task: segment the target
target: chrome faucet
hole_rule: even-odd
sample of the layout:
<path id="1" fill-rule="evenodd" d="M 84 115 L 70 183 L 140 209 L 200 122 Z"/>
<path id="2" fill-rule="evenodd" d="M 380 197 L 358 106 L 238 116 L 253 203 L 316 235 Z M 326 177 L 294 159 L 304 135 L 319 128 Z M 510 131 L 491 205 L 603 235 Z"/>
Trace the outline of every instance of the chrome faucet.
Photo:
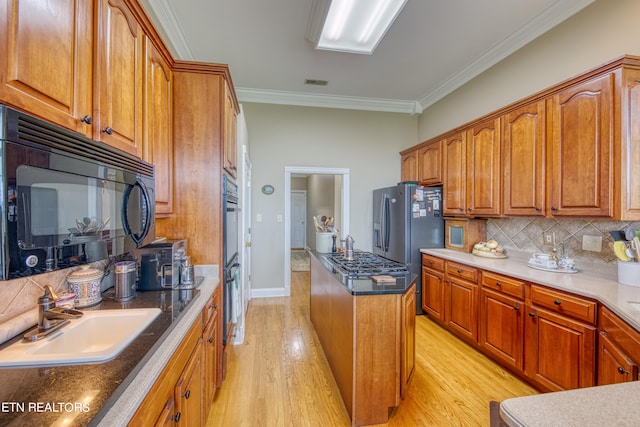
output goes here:
<path id="1" fill-rule="evenodd" d="M 61 299 L 50 285 L 45 285 L 44 290 L 44 294 L 38 298 L 38 326 L 24 334 L 24 340 L 29 341 L 36 341 L 43 338 L 52 332 L 60 328 L 70 321 L 68 320 L 82 316 L 82 312 L 77 310 L 56 307 L 55 302 Z"/>

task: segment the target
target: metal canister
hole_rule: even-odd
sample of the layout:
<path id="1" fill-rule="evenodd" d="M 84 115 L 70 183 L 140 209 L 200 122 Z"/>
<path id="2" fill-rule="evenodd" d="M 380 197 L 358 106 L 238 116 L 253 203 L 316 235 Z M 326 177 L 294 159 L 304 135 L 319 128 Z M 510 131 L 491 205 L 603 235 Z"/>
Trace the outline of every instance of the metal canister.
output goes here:
<path id="1" fill-rule="evenodd" d="M 136 283 L 136 261 L 123 261 L 115 263 L 115 276 L 116 274 L 115 287 L 114 300 L 120 302 L 128 301 L 135 297 Z"/>

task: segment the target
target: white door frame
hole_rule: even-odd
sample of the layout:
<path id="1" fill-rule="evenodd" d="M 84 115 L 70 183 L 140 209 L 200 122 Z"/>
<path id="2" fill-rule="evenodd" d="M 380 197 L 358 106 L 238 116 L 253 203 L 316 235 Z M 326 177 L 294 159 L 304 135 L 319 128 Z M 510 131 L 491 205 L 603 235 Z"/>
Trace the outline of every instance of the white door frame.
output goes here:
<path id="1" fill-rule="evenodd" d="M 284 292 L 284 296 L 290 296 L 291 275 L 290 268 L 290 253 L 291 249 L 290 245 L 291 209 L 291 178 L 292 174 L 308 174 L 342 175 L 342 214 L 341 212 L 342 226 L 341 235 L 346 236 L 349 234 L 349 187 L 349 178 L 350 170 L 346 168 L 303 167 L 293 166 L 285 166 L 284 186 L 285 192 L 284 227 L 284 282 L 285 287 Z"/>

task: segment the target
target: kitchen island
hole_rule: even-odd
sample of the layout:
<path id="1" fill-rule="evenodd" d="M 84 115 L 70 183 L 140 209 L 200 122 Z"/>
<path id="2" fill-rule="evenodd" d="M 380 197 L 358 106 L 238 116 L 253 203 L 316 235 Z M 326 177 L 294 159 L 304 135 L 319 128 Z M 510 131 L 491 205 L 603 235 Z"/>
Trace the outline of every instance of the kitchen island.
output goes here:
<path id="1" fill-rule="evenodd" d="M 201 316 L 202 310 L 218 286 L 218 266 L 196 266 L 196 275 L 206 277 L 197 290 L 176 290 L 141 292 L 131 301 L 120 303 L 116 302 L 106 294 L 101 304 L 83 310 L 93 310 L 158 307 L 162 310 L 160 315 L 130 344 L 112 360 L 101 363 L 51 366 L 38 366 L 0 369 L 1 388 L 0 399 L 4 406 L 0 412 L 0 425 L 40 426 L 49 425 L 82 426 L 90 425 L 107 426 L 125 426 L 131 418 L 180 344 L 192 324 Z M 4 345 L 22 338 L 17 337 Z"/>
<path id="2" fill-rule="evenodd" d="M 391 282 L 376 282 L 370 278 L 350 278 L 332 264 L 325 255 L 310 251 L 311 258 L 310 317 L 332 371 L 353 425 L 360 426 L 386 423 L 392 410 L 399 405 L 410 380 L 415 360 L 415 275 L 410 273 L 397 276 Z"/>

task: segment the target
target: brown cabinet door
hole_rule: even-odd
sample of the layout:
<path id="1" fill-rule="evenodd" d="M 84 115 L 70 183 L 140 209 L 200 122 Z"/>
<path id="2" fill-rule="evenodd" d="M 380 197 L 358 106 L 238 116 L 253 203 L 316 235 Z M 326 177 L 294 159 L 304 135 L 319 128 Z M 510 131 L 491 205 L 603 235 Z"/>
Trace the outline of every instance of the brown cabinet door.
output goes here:
<path id="1" fill-rule="evenodd" d="M 98 98 L 94 100 L 96 110 L 94 122 L 94 139 L 98 140 L 134 155 L 140 155 L 142 140 L 142 122 L 143 68 L 144 56 L 143 52 L 144 36 L 143 32 L 131 11 L 123 0 L 99 0 L 97 12 L 98 27 L 96 45 L 96 77 L 94 81 L 94 92 Z"/>
<path id="2" fill-rule="evenodd" d="M 401 182 L 414 181 L 418 181 L 418 163 L 417 150 L 405 154 L 401 156 Z"/>
<path id="3" fill-rule="evenodd" d="M 522 107 L 505 115 L 503 121 L 503 214 L 511 215 L 545 216 L 545 168 L 544 161 L 545 157 L 546 129 L 545 106 L 544 101 L 541 101 Z"/>
<path id="4" fill-rule="evenodd" d="M 437 141 L 437 142 L 429 144 L 419 149 L 417 154 L 418 158 L 418 181 L 423 185 L 437 185 L 442 184 L 442 151 L 443 141 Z"/>
<path id="5" fill-rule="evenodd" d="M 501 119 L 497 118 L 474 126 L 468 131 L 466 144 L 467 154 L 467 173 L 466 182 L 467 214 L 471 216 L 500 216 L 501 196 L 500 186 L 501 176 L 500 154 L 501 150 Z"/>
<path id="6" fill-rule="evenodd" d="M 191 356 L 175 388 L 175 395 L 177 410 L 176 419 L 177 425 L 190 426 L 197 426 L 202 425 L 203 414 L 202 395 L 202 340 L 200 339 Z"/>
<path id="7" fill-rule="evenodd" d="M 202 421 L 206 421 L 206 417 L 207 409 L 212 405 L 217 387 L 218 357 L 217 320 L 217 316 L 213 316 L 209 321 L 204 331 L 203 336 L 204 386 L 204 394 L 203 407 L 205 410 L 205 419 Z"/>
<path id="8" fill-rule="evenodd" d="M 556 391 L 573 389 L 595 385 L 595 351 L 596 331 L 594 327 L 531 306 L 527 311 L 527 318 L 525 322 L 525 374 L 537 383 L 545 390 Z"/>
<path id="9" fill-rule="evenodd" d="M 444 273 L 424 267 L 422 269 L 422 309 L 435 320 L 442 322 L 444 319 Z"/>
<path id="10" fill-rule="evenodd" d="M 0 4 L 0 44 L 2 52 L 0 56 L 0 99 L 3 103 L 11 105 L 69 129 L 91 137 L 92 91 L 93 2 L 81 0 L 58 1 L 45 3 L 36 1 L 3 0 Z"/>
<path id="11" fill-rule="evenodd" d="M 500 360 L 509 366 L 518 370 L 522 370 L 523 364 L 523 355 L 524 319 L 523 315 L 524 307 L 523 301 L 486 289 L 480 289 L 479 323 L 479 344 L 493 357 Z"/>
<path id="12" fill-rule="evenodd" d="M 404 398 L 415 367 L 415 342 L 416 320 L 416 287 L 415 284 L 402 296 L 402 311 L 401 315 L 402 321 L 402 329 L 401 333 L 402 341 L 401 352 L 402 350 L 401 363 L 401 380 L 400 389 L 401 397 Z"/>
<path id="13" fill-rule="evenodd" d="M 176 421 L 175 400 L 171 397 L 166 403 L 162 411 L 159 416 L 154 425 L 156 427 L 172 427 L 176 425 Z"/>
<path id="14" fill-rule="evenodd" d="M 466 137 L 464 132 L 450 137 L 445 140 L 443 154 L 444 169 L 443 174 L 443 215 L 466 216 Z"/>
<path id="15" fill-rule="evenodd" d="M 225 94 L 224 143 L 224 168 L 231 176 L 235 177 L 237 173 L 237 124 L 236 113 L 233 99 L 227 83 L 225 81 Z"/>
<path id="16" fill-rule="evenodd" d="M 598 361 L 598 385 L 614 384 L 638 380 L 638 366 L 629 356 L 612 341 L 606 332 L 601 332 L 599 338 Z"/>
<path id="17" fill-rule="evenodd" d="M 549 189 L 551 194 L 550 205 L 551 214 L 555 216 L 571 215 L 576 216 L 597 216 L 604 217 L 612 215 L 613 185 L 612 177 L 613 145 L 613 121 L 614 117 L 613 98 L 615 75 L 611 73 L 566 89 L 553 96 L 550 101 L 551 138 L 550 143 L 551 171 L 548 181 Z"/>
<path id="18" fill-rule="evenodd" d="M 150 40 L 145 37 L 146 67 L 145 71 L 146 77 L 145 82 L 146 86 L 144 124 L 144 145 L 142 155 L 143 159 L 155 165 L 155 190 L 156 216 L 167 216 L 173 212 L 173 114 L 172 107 L 173 99 L 172 95 L 173 87 L 172 73 L 168 64 Z"/>
<path id="19" fill-rule="evenodd" d="M 445 323 L 452 332 L 461 337 L 472 342 L 477 343 L 478 336 L 477 317 L 477 285 L 469 282 L 448 276 L 445 288 Z"/>

